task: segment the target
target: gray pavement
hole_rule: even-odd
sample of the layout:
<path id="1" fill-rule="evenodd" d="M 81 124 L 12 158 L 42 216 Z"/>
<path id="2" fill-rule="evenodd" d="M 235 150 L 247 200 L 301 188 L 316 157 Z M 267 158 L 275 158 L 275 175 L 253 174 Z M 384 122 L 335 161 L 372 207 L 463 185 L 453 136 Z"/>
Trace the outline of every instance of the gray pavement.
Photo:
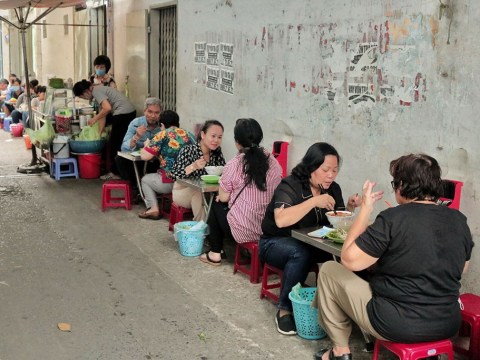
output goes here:
<path id="1" fill-rule="evenodd" d="M 30 162 L 31 153 L 25 149 L 23 140 L 0 130 L 0 360 L 63 359 L 311 359 L 314 352 L 330 344 L 328 339 L 317 341 L 304 340 L 296 336 L 286 337 L 276 332 L 274 321 L 275 307 L 270 301 L 259 299 L 259 285 L 251 284 L 243 274 L 233 275 L 233 244 L 227 244 L 228 259 L 219 267 L 206 266 L 195 258 L 187 258 L 180 255 L 166 220 L 154 221 L 139 219 L 136 214 L 144 208 L 136 204 L 132 211 L 117 209 L 100 210 L 102 180 L 64 179 L 58 182 L 46 175 L 24 175 L 17 173 L 16 166 Z M 364 345 L 360 332 L 355 330 L 351 347 L 356 359 L 370 359 L 371 355 L 361 351 Z M 62 332 L 56 326 L 61 322 L 71 323 L 71 332 Z"/>

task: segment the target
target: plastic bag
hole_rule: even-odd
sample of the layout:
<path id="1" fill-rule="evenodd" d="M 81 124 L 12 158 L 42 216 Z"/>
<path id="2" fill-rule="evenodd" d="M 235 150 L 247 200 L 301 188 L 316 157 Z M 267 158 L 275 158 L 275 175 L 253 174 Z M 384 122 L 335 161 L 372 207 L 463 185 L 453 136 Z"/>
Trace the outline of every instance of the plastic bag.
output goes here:
<path id="1" fill-rule="evenodd" d="M 303 299 L 302 298 L 300 295 L 300 291 L 302 288 L 301 284 L 299 283 L 298 283 L 294 286 L 293 286 L 291 291 L 290 296 L 294 299 L 299 301 Z"/>
<path id="2" fill-rule="evenodd" d="M 100 123 L 97 121 L 96 123 L 92 125 L 88 125 L 84 126 L 82 130 L 76 139 L 77 140 L 82 141 L 86 141 L 99 140 L 107 138 L 107 132 L 105 127 L 104 131 L 100 134 L 99 131 Z"/>
<path id="3" fill-rule="evenodd" d="M 55 136 L 55 131 L 50 118 L 46 118 L 44 123 L 38 130 L 34 130 L 27 128 L 26 132 L 29 136 L 32 143 L 33 144 L 38 147 L 48 148 L 51 144 Z"/>

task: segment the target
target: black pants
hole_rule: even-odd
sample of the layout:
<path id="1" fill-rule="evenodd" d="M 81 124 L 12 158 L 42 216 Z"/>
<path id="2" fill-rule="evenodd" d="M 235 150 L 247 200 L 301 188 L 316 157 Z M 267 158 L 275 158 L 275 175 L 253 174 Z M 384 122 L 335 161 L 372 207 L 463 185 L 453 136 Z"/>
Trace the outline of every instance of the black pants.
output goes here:
<path id="1" fill-rule="evenodd" d="M 137 184 L 135 175 L 135 171 L 133 166 L 137 166 L 139 172 L 140 178 L 143 176 L 143 170 L 145 165 L 145 161 L 138 161 L 134 162 L 123 157 L 117 155 L 115 158 L 115 163 L 117 168 L 118 174 L 122 179 L 130 181 L 133 187 L 137 189 Z M 147 162 L 146 173 L 156 173 L 159 168 L 159 162 L 157 158 L 155 158 Z"/>
<path id="2" fill-rule="evenodd" d="M 209 234 L 208 239 L 211 246 L 210 251 L 217 253 L 221 253 L 223 249 L 223 240 L 225 237 L 234 239 L 233 238 L 229 224 L 227 220 L 228 208 L 228 203 L 217 202 L 214 200 L 207 222 L 209 226 Z"/>
<path id="3" fill-rule="evenodd" d="M 118 151 L 120 151 L 123 140 L 128 129 L 130 123 L 136 116 L 136 111 L 128 114 L 122 114 L 116 115 L 112 117 L 112 127 L 111 131 L 110 138 L 107 144 L 107 164 L 111 165 L 110 171 L 118 175 L 118 170 L 114 160 L 116 156 Z"/>

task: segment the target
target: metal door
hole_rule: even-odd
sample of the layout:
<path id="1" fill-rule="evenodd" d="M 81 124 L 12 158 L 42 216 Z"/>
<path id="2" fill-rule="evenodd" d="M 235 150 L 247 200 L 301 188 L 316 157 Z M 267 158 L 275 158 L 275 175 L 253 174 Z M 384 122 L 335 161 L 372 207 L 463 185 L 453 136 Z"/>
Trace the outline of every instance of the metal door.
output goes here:
<path id="1" fill-rule="evenodd" d="M 150 15 L 150 25 L 149 29 L 150 37 L 149 45 L 150 55 L 150 76 L 151 82 L 150 91 L 153 96 L 158 96 L 162 102 L 163 109 L 176 110 L 176 64 L 177 42 L 177 31 L 176 6 L 171 6 L 157 9 L 152 9 Z"/>

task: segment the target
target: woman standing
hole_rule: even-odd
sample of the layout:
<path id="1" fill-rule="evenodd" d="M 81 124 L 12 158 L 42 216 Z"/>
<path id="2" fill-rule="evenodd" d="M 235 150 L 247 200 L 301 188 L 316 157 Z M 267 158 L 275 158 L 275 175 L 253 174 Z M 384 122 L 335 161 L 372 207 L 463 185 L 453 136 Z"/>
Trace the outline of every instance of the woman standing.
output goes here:
<path id="1" fill-rule="evenodd" d="M 99 85 L 108 86 L 117 89 L 116 83 L 112 76 L 108 73 L 111 67 L 111 61 L 107 56 L 103 55 L 98 55 L 94 60 L 93 64 L 95 69 L 95 73 L 90 76 L 90 82 L 94 85 Z"/>
<path id="2" fill-rule="evenodd" d="M 353 321 L 362 329 L 379 339 L 403 343 L 411 343 L 437 341 L 453 337 L 458 331 L 461 321 L 459 298 L 460 280 L 468 265 L 474 244 L 465 216 L 458 211 L 435 203 L 441 192 L 441 170 L 436 159 L 424 154 L 409 154 L 390 162 L 390 173 L 393 178 L 392 185 L 398 205 L 381 212 L 370 227 L 368 221 L 376 201 L 382 199 L 383 191 L 374 191 L 375 183 L 367 180 L 364 184 L 361 209 L 348 233 L 342 249 L 341 263 L 327 262 L 321 268 L 318 278 L 317 301 L 319 321 L 333 343 L 333 348 L 319 350 L 315 359 L 350 360 L 352 356 L 349 345 L 349 339 Z M 368 283 L 352 272 L 370 268 L 373 264 Z"/>
<path id="3" fill-rule="evenodd" d="M 290 230 L 316 226 L 330 225 L 325 213 L 328 211 L 345 207 L 340 186 L 335 181 L 339 170 L 340 156 L 334 147 L 326 143 L 319 142 L 310 146 L 302 160 L 292 171 L 291 175 L 283 179 L 277 188 L 270 203 L 267 208 L 262 224 L 263 235 L 259 242 L 259 250 L 260 260 L 276 267 L 284 271 L 276 318 L 277 331 L 285 335 L 296 335 L 296 329 L 292 311 L 292 305 L 288 295 L 295 284 L 304 282 L 312 265 L 330 259 L 331 255 L 317 249 L 292 237 Z M 353 195 L 348 198 L 347 209 L 352 211 L 359 205 L 361 200 L 358 195 Z"/>
<path id="4" fill-rule="evenodd" d="M 226 164 L 220 147 L 222 140 L 224 129 L 222 124 L 216 120 L 207 120 L 204 124 L 197 137 L 197 142 L 192 144 L 187 145 L 182 148 L 172 169 L 171 173 L 174 179 L 182 179 L 184 178 L 197 179 L 206 174 L 205 166 L 222 166 Z M 203 205 L 203 196 L 201 192 L 175 182 L 172 191 L 172 198 L 174 202 L 183 207 L 192 209 L 195 221 L 205 220 L 205 213 Z"/>
<path id="5" fill-rule="evenodd" d="M 92 83 L 84 79 L 74 85 L 73 89 L 74 95 L 87 100 L 95 99 L 100 106 L 99 112 L 92 118 L 88 120 L 88 125 L 93 125 L 98 121 L 100 124 L 99 130 L 101 134 L 105 126 L 107 114 L 111 114 L 112 124 L 110 139 L 107 145 L 107 164 L 111 164 L 111 172 L 103 177 L 107 179 L 115 177 L 118 172 L 114 161 L 111 161 L 120 149 L 129 124 L 136 116 L 136 111 L 134 105 L 119 91 L 111 87 L 103 86 L 93 86 Z"/>
<path id="6" fill-rule="evenodd" d="M 224 237 L 232 238 L 239 243 L 258 241 L 261 235 L 261 221 L 275 189 L 281 181 L 282 169 L 277 160 L 266 151 L 260 144 L 263 139 L 263 132 L 261 126 L 254 118 L 237 119 L 234 131 L 234 137 L 236 146 L 239 152 L 232 160 L 228 161 L 223 171 L 220 181 L 219 194 L 212 208 L 208 221 L 210 231 L 209 240 L 211 247 L 210 251 L 200 256 L 200 261 L 216 266 L 221 265 L 221 252 L 223 248 L 223 241 Z"/>

